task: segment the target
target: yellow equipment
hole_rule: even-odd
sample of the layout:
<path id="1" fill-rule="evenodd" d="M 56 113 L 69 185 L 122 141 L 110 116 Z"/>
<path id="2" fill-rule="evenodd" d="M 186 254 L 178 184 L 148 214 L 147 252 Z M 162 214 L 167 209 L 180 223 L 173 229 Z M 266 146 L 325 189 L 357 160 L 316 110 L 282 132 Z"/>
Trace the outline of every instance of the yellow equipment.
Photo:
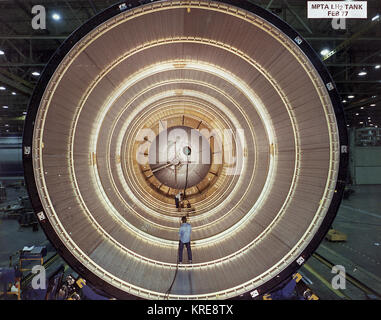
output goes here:
<path id="1" fill-rule="evenodd" d="M 347 236 L 343 233 L 333 229 L 330 229 L 327 234 L 326 237 L 327 240 L 333 242 L 345 242 L 347 240 Z"/>

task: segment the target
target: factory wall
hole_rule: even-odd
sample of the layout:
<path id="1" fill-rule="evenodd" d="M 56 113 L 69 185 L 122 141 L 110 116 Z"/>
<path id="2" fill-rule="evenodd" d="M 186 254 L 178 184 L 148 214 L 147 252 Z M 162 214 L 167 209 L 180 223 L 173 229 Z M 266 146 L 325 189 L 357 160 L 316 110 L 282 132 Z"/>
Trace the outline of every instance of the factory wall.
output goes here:
<path id="1" fill-rule="evenodd" d="M 381 147 L 377 146 L 373 146 L 365 147 L 356 146 L 354 150 L 353 163 L 354 164 L 355 182 L 357 184 L 381 184 Z"/>
<path id="2" fill-rule="evenodd" d="M 381 146 L 377 145 L 359 145 L 360 143 L 358 139 L 356 140 L 356 129 L 350 129 L 348 133 L 349 133 L 350 146 L 350 158 L 349 167 L 351 180 L 350 182 L 356 185 L 362 185 L 381 184 Z"/>

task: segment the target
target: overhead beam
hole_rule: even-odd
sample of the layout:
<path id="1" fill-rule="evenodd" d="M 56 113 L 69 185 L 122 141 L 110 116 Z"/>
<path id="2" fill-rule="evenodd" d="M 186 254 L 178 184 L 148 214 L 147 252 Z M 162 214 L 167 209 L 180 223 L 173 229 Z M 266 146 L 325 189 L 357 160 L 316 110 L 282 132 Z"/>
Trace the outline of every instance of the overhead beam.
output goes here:
<path id="1" fill-rule="evenodd" d="M 6 63 L 0 63 L 0 67 L 16 67 L 20 68 L 27 67 L 42 67 L 46 66 L 47 63 L 17 63 L 10 62 Z"/>
<path id="2" fill-rule="evenodd" d="M 26 59 L 26 57 L 17 46 L 10 41 L 9 40 L 11 39 L 3 39 L 8 41 L 7 42 L 22 58 Z M 11 26 L 6 22 L 2 19 L 0 17 L 0 23 L 4 25 L 7 29 L 16 34 L 18 34 L 17 33 L 12 26 Z"/>
<path id="3" fill-rule="evenodd" d="M 364 62 L 375 56 L 379 56 L 377 55 L 381 54 L 381 50 L 379 50 L 375 52 L 370 55 L 369 55 L 360 61 L 358 62 L 361 63 L 366 63 Z M 333 75 L 334 79 L 335 78 L 339 75 L 347 71 L 345 70 L 341 70 L 343 71 L 340 71 Z"/>
<path id="4" fill-rule="evenodd" d="M 381 37 L 360 37 L 352 39 L 349 37 L 341 36 L 343 37 L 335 36 L 330 37 L 328 36 L 304 36 L 304 39 L 308 41 L 344 41 L 350 39 L 352 40 L 350 41 L 381 41 Z M 1 39 L 1 35 L 0 37 Z"/>
<path id="5" fill-rule="evenodd" d="M 341 43 L 321 59 L 324 61 L 328 59 L 335 54 L 348 47 L 350 47 L 354 40 L 358 38 L 363 34 L 368 31 L 372 29 L 380 23 L 380 18 L 379 20 L 371 21 L 367 24 L 359 31 L 352 36 Z"/>
<path id="6" fill-rule="evenodd" d="M 93 1 L 94 0 L 88 0 L 89 3 L 92 9 L 94 16 L 96 14 L 98 10 L 97 9 Z"/>
<path id="7" fill-rule="evenodd" d="M 271 6 L 273 2 L 273 0 L 270 0 L 267 5 L 266 8 L 267 9 L 269 9 Z"/>
<path id="8" fill-rule="evenodd" d="M 68 38 L 70 34 L 66 34 L 68 35 L 0 35 L 0 40 L 64 40 Z"/>
<path id="9" fill-rule="evenodd" d="M 78 15 L 74 10 L 70 4 L 67 0 L 65 0 L 65 2 L 68 7 L 72 13 L 78 21 L 80 25 L 81 25 L 85 22 L 81 20 L 83 19 L 80 19 Z"/>
<path id="10" fill-rule="evenodd" d="M 33 89 L 35 85 L 14 74 L 3 69 L 0 69 L 0 74 L 3 74 L 4 76 L 17 82 L 24 85 L 25 86 L 31 88 L 29 89 Z"/>
<path id="11" fill-rule="evenodd" d="M 346 111 L 350 111 L 354 109 L 356 109 L 363 106 L 369 105 L 373 103 L 376 103 L 380 101 L 378 98 L 377 100 L 370 98 L 366 99 L 362 99 L 362 100 L 351 103 L 345 106 L 344 109 Z M 378 110 L 373 110 L 373 112 L 377 111 Z M 369 106 L 367 110 L 368 112 L 369 110 Z"/>
<path id="12" fill-rule="evenodd" d="M 15 80 L 10 79 L 2 74 L 0 74 L 0 82 L 27 95 L 31 95 L 33 91 L 32 89 L 24 86 L 18 82 L 14 81 Z"/>
<path id="13" fill-rule="evenodd" d="M 313 33 L 312 31 L 302 18 L 292 9 L 287 0 L 283 0 L 283 1 L 287 8 L 294 16 L 305 29 L 311 34 Z"/>
<path id="14" fill-rule="evenodd" d="M 329 67 L 374 67 L 378 65 L 381 65 L 381 63 L 326 63 L 325 65 Z"/>
<path id="15" fill-rule="evenodd" d="M 381 84 L 381 80 L 336 80 L 333 82 L 337 83 L 346 84 L 350 84 L 354 83 L 359 84 Z"/>
<path id="16" fill-rule="evenodd" d="M 342 95 L 366 95 L 370 96 L 374 95 L 374 92 L 376 91 L 370 91 L 372 92 L 366 91 L 348 91 L 350 90 L 343 91 L 345 90 L 341 91 L 339 89 L 339 94 Z"/>

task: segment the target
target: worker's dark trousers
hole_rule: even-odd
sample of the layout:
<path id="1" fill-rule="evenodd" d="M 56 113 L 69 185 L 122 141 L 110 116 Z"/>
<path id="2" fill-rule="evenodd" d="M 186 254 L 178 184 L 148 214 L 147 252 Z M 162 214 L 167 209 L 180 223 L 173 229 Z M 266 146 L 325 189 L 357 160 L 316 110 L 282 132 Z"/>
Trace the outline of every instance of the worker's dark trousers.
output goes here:
<path id="1" fill-rule="evenodd" d="M 188 261 L 192 260 L 192 255 L 190 242 L 186 243 L 179 241 L 179 253 L 178 251 L 179 259 L 180 264 L 182 261 L 183 251 L 184 245 L 186 246 L 188 255 Z"/>
<path id="2" fill-rule="evenodd" d="M 176 208 L 179 208 L 179 199 L 175 197 L 175 200 Z"/>

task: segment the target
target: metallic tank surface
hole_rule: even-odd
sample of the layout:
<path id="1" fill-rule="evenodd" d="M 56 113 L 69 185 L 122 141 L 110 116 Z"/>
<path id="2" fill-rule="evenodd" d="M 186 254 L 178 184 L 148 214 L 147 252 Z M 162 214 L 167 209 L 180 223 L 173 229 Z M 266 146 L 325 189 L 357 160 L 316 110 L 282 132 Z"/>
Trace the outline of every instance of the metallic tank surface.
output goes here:
<path id="1" fill-rule="evenodd" d="M 167 0 L 140 5 L 138 1 L 123 2 L 106 9 L 79 28 L 63 43 L 44 70 L 30 103 L 23 138 L 23 159 L 26 182 L 33 207 L 43 229 L 62 257 L 83 277 L 116 298 L 173 299 L 205 299 L 254 298 L 269 291 L 295 272 L 314 251 L 328 230 L 340 204 L 346 178 L 347 138 L 341 103 L 331 78 L 316 53 L 292 28 L 271 13 L 246 1 Z M 184 213 L 175 209 L 174 196 L 184 189 L 192 210 L 189 214 L 192 231 L 193 264 L 177 265 L 179 220 Z M 155 144 L 163 133 L 169 134 L 163 145 Z M 164 160 L 159 160 L 153 155 L 162 155 Z M 176 274 L 171 291 L 167 292 Z"/>

